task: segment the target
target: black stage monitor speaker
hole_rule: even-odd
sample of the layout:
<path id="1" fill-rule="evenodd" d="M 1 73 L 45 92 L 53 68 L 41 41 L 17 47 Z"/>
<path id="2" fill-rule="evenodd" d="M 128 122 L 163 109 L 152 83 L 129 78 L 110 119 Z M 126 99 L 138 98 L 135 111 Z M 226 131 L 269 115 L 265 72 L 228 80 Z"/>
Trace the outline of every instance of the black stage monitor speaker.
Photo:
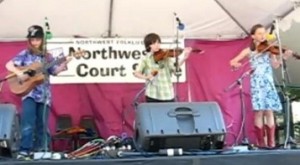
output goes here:
<path id="1" fill-rule="evenodd" d="M 3 156 L 8 157 L 12 157 L 15 152 L 19 149 L 20 130 L 19 129 L 19 121 L 17 117 L 17 113 L 16 108 L 14 105 L 10 104 L 0 104 L 0 155 Z"/>
<path id="2" fill-rule="evenodd" d="M 181 148 L 185 150 L 198 149 L 202 150 L 217 149 L 221 149 L 223 146 L 226 130 L 222 114 L 219 105 L 215 102 L 194 102 L 190 103 L 186 102 L 176 102 L 172 103 L 143 103 L 138 105 L 136 114 L 135 129 L 135 140 L 137 145 L 136 147 L 145 151 L 157 151 L 160 149 L 177 148 Z"/>

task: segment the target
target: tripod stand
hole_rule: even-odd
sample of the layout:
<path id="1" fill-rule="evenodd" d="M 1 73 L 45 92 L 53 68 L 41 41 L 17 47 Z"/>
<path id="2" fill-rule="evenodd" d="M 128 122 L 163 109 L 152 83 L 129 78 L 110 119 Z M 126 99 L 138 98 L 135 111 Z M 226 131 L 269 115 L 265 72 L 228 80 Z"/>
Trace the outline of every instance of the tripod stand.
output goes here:
<path id="1" fill-rule="evenodd" d="M 241 144 L 245 146 L 249 146 L 249 142 L 245 125 L 246 121 L 246 112 L 245 99 L 244 95 L 243 82 L 244 78 L 245 78 L 250 75 L 256 70 L 254 69 L 250 69 L 242 74 L 239 78 L 225 89 L 225 92 L 228 92 L 234 88 L 234 87 L 239 86 L 239 93 L 242 116 L 242 122 L 240 131 L 237 137 L 236 138 L 236 144 L 240 137 L 242 133 L 243 135 L 242 143 Z"/>

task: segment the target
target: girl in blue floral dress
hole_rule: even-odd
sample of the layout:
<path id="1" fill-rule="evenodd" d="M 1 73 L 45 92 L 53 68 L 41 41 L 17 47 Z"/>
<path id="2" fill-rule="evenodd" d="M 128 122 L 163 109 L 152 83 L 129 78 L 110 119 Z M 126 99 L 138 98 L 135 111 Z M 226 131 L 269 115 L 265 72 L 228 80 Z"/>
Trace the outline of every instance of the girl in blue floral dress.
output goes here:
<path id="1" fill-rule="evenodd" d="M 268 52 L 258 53 L 256 50 L 256 46 L 265 41 L 267 35 L 265 27 L 263 25 L 257 24 L 252 27 L 250 32 L 253 40 L 249 48 L 244 49 L 240 54 L 230 61 L 230 65 L 235 68 L 239 68 L 242 64 L 239 62 L 246 57 L 249 57 L 251 66 L 254 71 L 250 79 L 251 98 L 253 110 L 255 111 L 255 119 L 254 123 L 256 132 L 257 140 L 257 145 L 260 147 L 266 147 L 275 148 L 275 124 L 273 111 L 282 111 L 282 106 L 274 84 L 273 73 L 273 68 L 278 68 L 281 63 L 277 60 L 276 56 L 271 54 Z M 287 57 L 293 53 L 290 50 L 285 52 L 284 56 Z M 264 136 L 265 131 L 267 136 L 267 143 L 265 143 Z M 264 124 L 264 117 L 266 120 L 266 124 Z"/>

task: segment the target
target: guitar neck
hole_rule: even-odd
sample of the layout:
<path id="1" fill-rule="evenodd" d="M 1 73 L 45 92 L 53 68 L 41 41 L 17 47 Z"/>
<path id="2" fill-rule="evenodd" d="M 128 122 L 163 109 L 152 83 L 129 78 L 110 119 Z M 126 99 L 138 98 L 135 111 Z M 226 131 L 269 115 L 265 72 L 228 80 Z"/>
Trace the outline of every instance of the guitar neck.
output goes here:
<path id="1" fill-rule="evenodd" d="M 64 56 L 53 61 L 47 64 L 45 68 L 48 69 L 54 66 L 55 65 L 60 64 L 66 61 L 67 60 L 67 56 L 75 56 L 75 58 L 83 55 L 85 53 L 81 53 L 84 51 L 80 51 L 79 53 L 73 52 L 73 53 L 66 56 Z"/>
<path id="2" fill-rule="evenodd" d="M 48 69 L 54 66 L 55 65 L 63 63 L 65 60 L 66 62 L 66 57 L 65 56 L 61 58 L 59 58 L 51 62 L 46 65 L 46 69 Z"/>

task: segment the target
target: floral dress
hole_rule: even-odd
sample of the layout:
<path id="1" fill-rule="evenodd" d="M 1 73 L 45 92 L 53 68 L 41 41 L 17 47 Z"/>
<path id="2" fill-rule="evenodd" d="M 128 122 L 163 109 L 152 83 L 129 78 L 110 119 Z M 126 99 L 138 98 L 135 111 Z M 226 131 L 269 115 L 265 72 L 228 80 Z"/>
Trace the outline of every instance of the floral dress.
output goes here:
<path id="1" fill-rule="evenodd" d="M 251 96 L 253 109 L 256 110 L 269 110 L 278 111 L 282 110 L 282 106 L 276 89 L 275 86 L 273 76 L 273 70 L 271 65 L 271 61 L 270 57 L 268 53 L 264 53 L 258 56 L 256 52 L 251 52 L 250 56 L 250 60 L 251 66 L 255 70 L 250 79 Z"/>

